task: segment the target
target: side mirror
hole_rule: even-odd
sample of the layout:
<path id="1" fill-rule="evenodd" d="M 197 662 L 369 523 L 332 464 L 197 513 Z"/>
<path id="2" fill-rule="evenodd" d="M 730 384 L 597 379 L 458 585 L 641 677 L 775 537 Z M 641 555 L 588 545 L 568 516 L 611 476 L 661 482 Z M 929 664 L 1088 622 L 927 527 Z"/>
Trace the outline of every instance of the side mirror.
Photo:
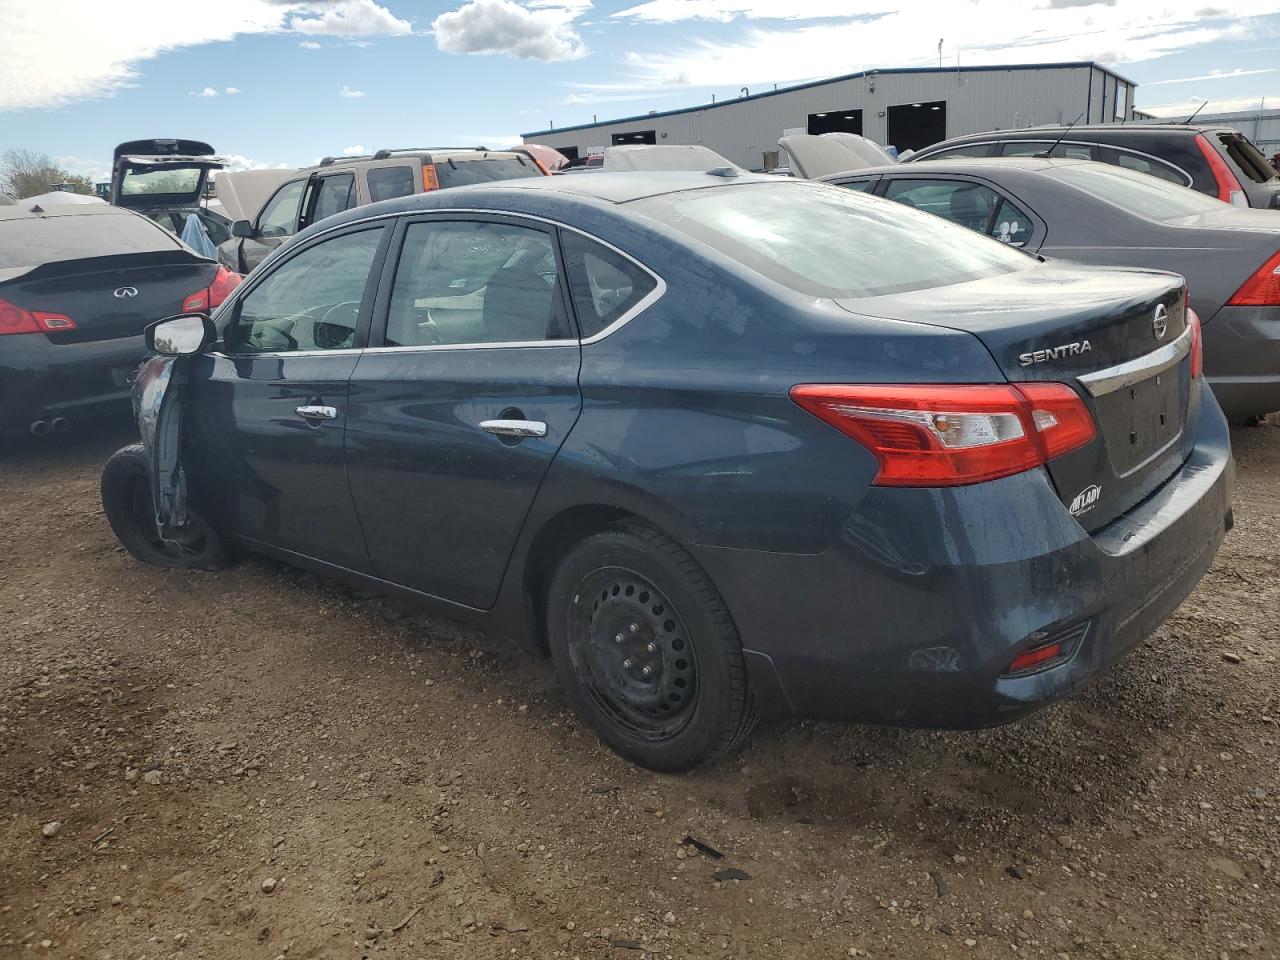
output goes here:
<path id="1" fill-rule="evenodd" d="M 231 232 L 234 237 L 239 238 L 252 238 L 254 235 L 254 229 L 252 223 L 247 220 L 236 220 L 231 225 Z"/>
<path id="2" fill-rule="evenodd" d="M 216 330 L 211 319 L 205 314 L 186 314 L 163 319 L 148 326 L 144 332 L 146 347 L 154 353 L 169 356 L 187 356 L 199 353 L 216 338 Z"/>

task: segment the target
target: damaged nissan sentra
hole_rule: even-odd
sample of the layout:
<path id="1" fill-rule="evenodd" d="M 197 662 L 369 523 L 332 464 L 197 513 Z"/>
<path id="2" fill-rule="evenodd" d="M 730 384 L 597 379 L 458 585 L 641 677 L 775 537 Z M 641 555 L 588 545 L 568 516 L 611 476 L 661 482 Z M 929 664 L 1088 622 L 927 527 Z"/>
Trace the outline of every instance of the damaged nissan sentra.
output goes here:
<path id="1" fill-rule="evenodd" d="M 329 218 L 282 246 L 210 316 L 181 316 L 154 325 L 140 404 L 145 442 L 116 453 L 102 476 L 105 512 L 124 545 L 142 560 L 168 567 L 218 567 L 234 545 L 344 578 L 528 640 L 552 657 L 572 707 L 613 750 L 653 770 L 685 770 L 738 744 L 761 714 L 969 728 L 1012 720 L 1066 695 L 1148 636 L 1198 584 L 1231 524 L 1232 465 L 1227 424 L 1202 375 L 1201 334 L 1182 279 L 1167 273 L 1050 263 L 924 213 L 832 186 L 743 175 L 726 167 L 702 173 L 637 173 L 529 180 L 386 201 Z"/>

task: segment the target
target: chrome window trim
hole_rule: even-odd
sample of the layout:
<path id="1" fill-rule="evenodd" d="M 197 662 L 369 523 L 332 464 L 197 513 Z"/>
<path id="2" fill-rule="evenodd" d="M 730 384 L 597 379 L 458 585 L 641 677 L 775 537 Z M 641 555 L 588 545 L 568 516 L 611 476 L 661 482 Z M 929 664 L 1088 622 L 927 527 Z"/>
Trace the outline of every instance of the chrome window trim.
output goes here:
<path id="1" fill-rule="evenodd" d="M 545 217 L 496 209 L 470 208 L 434 208 L 420 211 L 400 211 L 347 221 L 317 232 L 313 239 L 317 242 L 326 234 L 361 224 L 392 218 L 440 214 L 490 215 L 525 220 L 576 233 L 614 252 L 647 273 L 655 282 L 655 289 L 608 326 L 590 337 L 506 343 L 449 344 L 414 346 L 382 346 L 364 348 L 370 351 L 404 351 L 506 347 L 515 346 L 590 345 L 605 339 L 657 302 L 666 293 L 668 286 L 664 278 L 633 256 L 593 234 L 574 226 Z M 324 355 L 337 351 L 317 351 L 315 355 Z M 267 354 L 249 354 L 237 356 L 271 356 Z M 283 356 L 297 356 L 299 353 L 287 353 Z"/>
<path id="2" fill-rule="evenodd" d="M 1145 355 L 1102 370 L 1080 375 L 1076 378 L 1093 397 L 1100 397 L 1134 385 L 1175 366 L 1188 355 L 1191 349 L 1192 329 L 1188 325 L 1184 332 L 1173 341 Z"/>
<path id="3" fill-rule="evenodd" d="M 325 350 L 286 351 L 254 353 L 227 353 L 220 351 L 208 351 L 205 355 L 218 358 L 235 360 L 240 359 L 255 359 L 259 358 L 274 359 L 297 357 L 310 357 L 356 355 L 364 353 L 364 348 L 339 348 L 341 349 Z"/>
<path id="4" fill-rule="evenodd" d="M 1061 140 L 1062 145 L 1096 146 L 1099 150 L 1106 148 L 1146 159 L 1173 171 L 1186 179 L 1184 186 L 1193 187 L 1194 179 L 1185 169 L 1172 162 L 1140 150 L 1101 141 L 1087 141 Z M 924 161 L 934 158 L 964 160 L 999 159 L 1001 155 L 986 158 L 961 156 L 951 157 L 941 156 L 949 150 L 975 146 L 1001 146 L 1006 143 L 1040 143 L 1058 145 L 1058 140 L 1041 140 L 1026 138 L 1006 138 L 1001 139 L 978 141 L 955 145 L 951 148 L 937 150 L 931 153 L 917 154 L 909 158 L 909 162 Z M 1071 158 L 1051 158 L 1055 159 L 1073 159 Z M 1107 161 L 1088 161 L 1105 163 Z M 1120 164 L 1106 164 L 1116 166 Z"/>

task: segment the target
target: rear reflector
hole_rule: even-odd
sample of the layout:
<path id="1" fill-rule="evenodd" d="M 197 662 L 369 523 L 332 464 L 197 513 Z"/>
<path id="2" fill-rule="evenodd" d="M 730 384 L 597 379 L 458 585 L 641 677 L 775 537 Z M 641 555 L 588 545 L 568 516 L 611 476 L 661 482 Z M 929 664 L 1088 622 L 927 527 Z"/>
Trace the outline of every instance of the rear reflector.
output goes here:
<path id="1" fill-rule="evenodd" d="M 1264 306 L 1280 306 L 1280 253 L 1277 253 L 1261 266 L 1233 295 L 1228 302 L 1229 305 Z"/>
<path id="2" fill-rule="evenodd" d="M 871 450 L 880 464 L 874 483 L 883 486 L 954 486 L 982 482 L 1030 470 L 1090 442 L 1096 434 L 1095 422 L 1078 394 L 1064 383 L 973 385 L 796 385 L 789 393 L 795 403 Z"/>
<path id="3" fill-rule="evenodd" d="M 1191 332 L 1191 375 L 1193 379 L 1199 377 L 1203 370 L 1203 337 L 1201 321 L 1197 313 L 1188 306 L 1186 313 L 1188 326 Z"/>
<path id="4" fill-rule="evenodd" d="M 439 189 L 439 184 L 434 164 L 427 163 L 422 166 L 422 184 L 424 192 L 430 192 Z"/>
<path id="5" fill-rule="evenodd" d="M 1019 654 L 1012 660 L 1006 672 L 1012 674 L 1025 671 L 1060 657 L 1063 652 L 1062 643 L 1051 643 L 1047 645 Z"/>
<path id="6" fill-rule="evenodd" d="M 47 332 L 58 332 L 77 328 L 74 320 L 63 314 L 44 311 L 30 311 L 0 299 L 0 335 Z"/>
<path id="7" fill-rule="evenodd" d="M 1248 200 L 1242 186 L 1221 155 L 1204 134 L 1198 134 L 1194 140 L 1209 166 L 1218 187 L 1218 198 L 1224 202 L 1238 206 L 1249 207 Z"/>

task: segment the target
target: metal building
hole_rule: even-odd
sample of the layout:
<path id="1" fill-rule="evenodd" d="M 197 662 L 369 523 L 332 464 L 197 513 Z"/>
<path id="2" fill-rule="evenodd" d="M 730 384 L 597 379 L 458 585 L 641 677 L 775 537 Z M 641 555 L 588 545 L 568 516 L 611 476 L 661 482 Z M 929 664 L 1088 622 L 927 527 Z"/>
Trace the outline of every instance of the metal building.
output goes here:
<path id="1" fill-rule="evenodd" d="M 957 135 L 1050 123 L 1107 122 L 1131 119 L 1135 83 L 1092 61 L 1030 65 L 871 70 L 754 94 L 745 87 L 738 98 L 610 121 L 526 133 L 523 140 L 550 145 L 573 158 L 598 152 L 610 145 L 646 143 L 703 144 L 748 169 L 771 168 L 777 164 L 777 140 L 786 133 L 855 132 L 900 150 L 917 149 Z"/>
<path id="2" fill-rule="evenodd" d="M 1244 135 L 1258 147 L 1266 156 L 1270 157 L 1280 152 L 1280 108 L 1212 113 L 1203 111 L 1195 115 L 1194 124 L 1199 125 L 1221 125 L 1231 127 Z M 1182 116 L 1157 118 L 1154 122 L 1176 123 L 1187 119 L 1187 115 Z"/>

